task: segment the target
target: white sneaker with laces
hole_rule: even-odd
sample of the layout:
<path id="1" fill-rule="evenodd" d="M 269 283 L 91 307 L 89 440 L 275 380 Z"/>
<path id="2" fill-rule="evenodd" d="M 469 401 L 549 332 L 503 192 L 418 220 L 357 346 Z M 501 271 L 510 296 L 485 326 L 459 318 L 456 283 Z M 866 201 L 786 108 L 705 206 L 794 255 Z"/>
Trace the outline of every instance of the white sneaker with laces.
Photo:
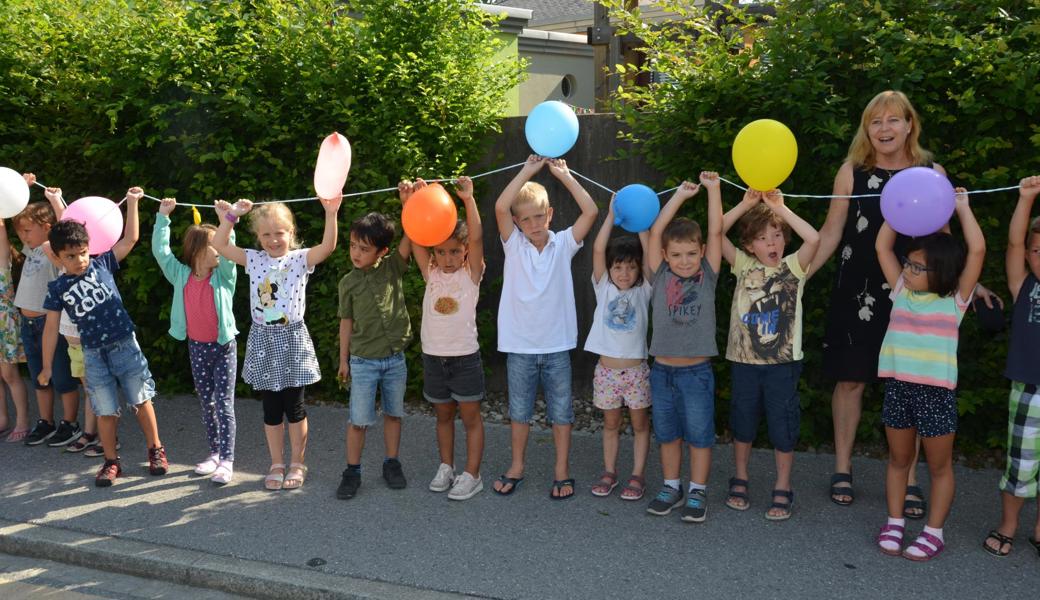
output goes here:
<path id="1" fill-rule="evenodd" d="M 216 455 L 212 455 L 196 465 L 194 471 L 198 475 L 212 475 L 217 469 L 219 465 L 219 457 Z"/>
<path id="2" fill-rule="evenodd" d="M 479 476 L 475 478 L 466 471 L 456 477 L 447 497 L 452 500 L 466 500 L 471 498 L 483 490 L 482 480 Z"/>
<path id="3" fill-rule="evenodd" d="M 441 463 L 435 476 L 429 484 L 429 490 L 435 492 L 441 492 L 448 491 L 452 486 L 453 481 L 455 477 L 453 467 L 447 464 Z"/>

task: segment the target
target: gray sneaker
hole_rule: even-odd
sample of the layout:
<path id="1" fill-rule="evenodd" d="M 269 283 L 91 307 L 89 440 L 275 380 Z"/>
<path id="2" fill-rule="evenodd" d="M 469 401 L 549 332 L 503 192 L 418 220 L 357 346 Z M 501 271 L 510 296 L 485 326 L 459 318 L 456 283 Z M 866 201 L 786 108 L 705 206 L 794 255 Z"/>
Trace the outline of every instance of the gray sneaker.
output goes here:
<path id="1" fill-rule="evenodd" d="M 681 491 L 668 485 L 664 485 L 655 498 L 649 505 L 646 510 L 650 514 L 661 516 L 667 515 L 675 508 L 683 504 L 684 496 Z"/>
<path id="2" fill-rule="evenodd" d="M 452 486 L 455 476 L 453 467 L 444 463 L 441 463 L 435 476 L 428 486 L 430 491 L 437 492 L 444 492 L 449 490 Z"/>
<path id="3" fill-rule="evenodd" d="M 479 476 L 475 478 L 466 471 L 456 477 L 448 495 L 449 500 L 468 500 L 483 490 L 482 480 Z"/>
<path id="4" fill-rule="evenodd" d="M 682 509 L 681 514 L 681 520 L 685 522 L 698 523 L 704 522 L 706 518 L 706 490 L 698 489 L 690 492 L 685 505 Z"/>

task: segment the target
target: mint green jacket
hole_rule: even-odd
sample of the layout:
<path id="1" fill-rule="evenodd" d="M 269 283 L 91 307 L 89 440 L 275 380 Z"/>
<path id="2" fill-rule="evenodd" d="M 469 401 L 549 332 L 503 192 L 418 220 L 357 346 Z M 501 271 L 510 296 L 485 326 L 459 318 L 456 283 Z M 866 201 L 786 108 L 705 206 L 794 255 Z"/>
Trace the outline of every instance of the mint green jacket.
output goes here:
<path id="1" fill-rule="evenodd" d="M 165 215 L 157 214 L 152 237 L 152 252 L 166 278 L 173 286 L 173 297 L 171 306 L 169 335 L 179 340 L 187 339 L 183 290 L 191 274 L 191 268 L 180 262 L 172 253 L 170 247 L 170 219 Z M 223 345 L 232 340 L 238 333 L 233 310 L 233 300 L 237 277 L 237 266 L 232 262 L 220 256 L 217 268 L 213 272 L 209 281 L 214 291 L 214 300 L 218 324 L 218 343 Z M 231 240 L 234 244 L 234 231 Z"/>

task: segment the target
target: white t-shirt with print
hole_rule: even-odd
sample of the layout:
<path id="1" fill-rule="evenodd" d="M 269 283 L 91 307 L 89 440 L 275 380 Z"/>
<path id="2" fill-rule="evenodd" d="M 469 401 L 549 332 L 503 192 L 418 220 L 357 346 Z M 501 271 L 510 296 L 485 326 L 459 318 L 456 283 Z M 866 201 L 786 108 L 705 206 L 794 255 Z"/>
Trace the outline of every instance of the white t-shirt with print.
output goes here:
<path id="1" fill-rule="evenodd" d="M 257 324 L 282 325 L 303 321 L 306 307 L 306 285 L 310 274 L 314 272 L 314 267 L 307 265 L 308 249 L 294 250 L 279 258 L 273 258 L 265 251 L 246 249 L 246 272 L 249 277 L 250 311 L 252 321 Z"/>
<path id="2" fill-rule="evenodd" d="M 597 284 L 594 275 L 592 280 L 596 298 L 596 306 L 591 327 L 584 347 L 586 351 L 609 357 L 623 359 L 644 359 L 648 357 L 647 344 L 647 336 L 649 304 L 652 293 L 652 285 L 644 278 L 641 284 L 622 291 L 611 281 L 608 273 L 604 273 Z"/>

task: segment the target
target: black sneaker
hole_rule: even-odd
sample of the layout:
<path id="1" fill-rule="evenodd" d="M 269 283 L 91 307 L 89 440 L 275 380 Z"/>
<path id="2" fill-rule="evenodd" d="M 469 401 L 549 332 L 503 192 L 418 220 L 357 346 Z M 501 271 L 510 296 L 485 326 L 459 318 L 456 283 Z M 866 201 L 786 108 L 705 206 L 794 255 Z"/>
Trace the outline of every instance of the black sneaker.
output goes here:
<path id="1" fill-rule="evenodd" d="M 353 498 L 356 494 L 361 484 L 361 475 L 360 471 L 349 468 L 343 471 L 341 482 L 337 489 L 336 494 L 337 498 L 346 500 Z"/>
<path id="2" fill-rule="evenodd" d="M 685 522 L 699 523 L 705 521 L 706 517 L 706 490 L 698 489 L 690 492 L 685 505 L 682 509 L 681 514 L 681 520 Z"/>
<path id="3" fill-rule="evenodd" d="M 71 422 L 61 420 L 57 429 L 47 444 L 50 447 L 60 447 L 65 446 L 79 439 L 83 433 L 78 422 Z"/>
<path id="4" fill-rule="evenodd" d="M 646 510 L 650 514 L 661 516 L 667 515 L 675 508 L 679 506 L 683 503 L 684 496 L 681 491 L 668 485 L 664 485 L 656 497 L 649 505 Z"/>
<path id="5" fill-rule="evenodd" d="M 26 437 L 24 441 L 25 445 L 30 446 L 34 446 L 42 444 L 52 437 L 55 433 L 56 429 L 53 424 L 40 418 L 32 430 Z"/>
<path id="6" fill-rule="evenodd" d="M 383 477 L 390 489 L 403 489 L 407 487 L 407 482 L 403 472 L 402 466 L 399 460 L 395 458 L 391 458 L 384 461 L 383 466 Z"/>
<path id="7" fill-rule="evenodd" d="M 95 482 L 96 487 L 110 487 L 116 478 L 122 475 L 122 471 L 118 458 L 115 460 L 106 460 L 96 475 Z"/>

